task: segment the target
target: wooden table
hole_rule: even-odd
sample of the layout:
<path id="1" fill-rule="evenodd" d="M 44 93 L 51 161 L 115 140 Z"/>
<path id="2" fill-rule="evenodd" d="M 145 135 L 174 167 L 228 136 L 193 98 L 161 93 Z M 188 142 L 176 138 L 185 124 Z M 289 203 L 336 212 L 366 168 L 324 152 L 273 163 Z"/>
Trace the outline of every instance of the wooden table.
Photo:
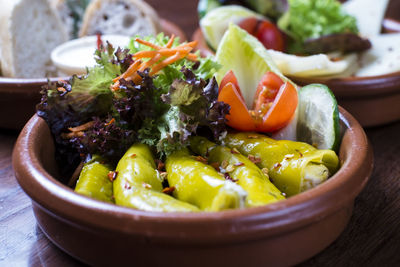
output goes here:
<path id="1" fill-rule="evenodd" d="M 389 125 L 365 130 L 373 146 L 375 157 L 375 167 L 371 179 L 364 190 L 355 201 L 354 213 L 346 229 L 337 240 L 326 249 L 300 266 L 400 266 L 400 121 Z M 31 202 L 16 182 L 11 165 L 11 154 L 18 132 L 2 129 L 0 133 L 0 266 L 84 266 L 60 250 L 51 243 L 37 226 L 31 207 Z M 174 1 L 174 10 L 173 14 L 167 7 L 171 1 L 151 0 L 150 3 L 154 5 L 162 16 L 175 22 L 183 28 L 189 38 L 197 26 L 196 1 Z M 400 18 L 400 1 L 396 1 L 389 10 Z"/>

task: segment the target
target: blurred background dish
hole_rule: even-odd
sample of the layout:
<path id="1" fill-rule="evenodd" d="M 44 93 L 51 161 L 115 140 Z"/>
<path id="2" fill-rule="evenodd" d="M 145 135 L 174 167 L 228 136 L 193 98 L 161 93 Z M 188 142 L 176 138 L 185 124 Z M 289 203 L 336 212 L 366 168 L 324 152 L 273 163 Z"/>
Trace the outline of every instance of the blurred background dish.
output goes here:
<path id="1" fill-rule="evenodd" d="M 368 127 L 381 125 L 400 120 L 400 109 L 394 108 L 400 104 L 400 71 L 396 71 L 391 73 L 371 76 L 357 77 L 351 76 L 347 77 L 321 76 L 308 77 L 305 75 L 292 75 L 286 73 L 293 81 L 302 86 L 312 83 L 319 83 L 326 84 L 334 92 L 339 104 L 348 110 L 360 122 L 362 126 Z M 197 28 L 191 39 L 199 41 L 198 47 L 203 55 L 213 55 L 214 51 L 210 47 L 206 40 L 201 28 Z M 385 33 L 396 33 L 400 28 L 400 22 L 392 18 L 385 18 L 382 24 L 382 31 Z M 398 49 L 398 44 L 388 41 L 382 42 L 382 49 L 392 50 L 390 49 Z M 383 69 L 386 58 L 382 61 L 376 60 L 378 66 L 374 66 L 374 68 L 384 72 L 391 72 Z M 388 55 L 389 60 L 396 61 L 400 54 Z M 272 51 L 274 57 L 281 52 Z M 359 63 L 353 62 L 349 65 L 354 66 Z M 337 64 L 333 60 L 330 64 Z M 392 65 L 388 61 L 386 65 Z M 288 66 L 283 63 L 283 67 Z M 364 71 L 370 72 L 368 69 Z M 388 12 L 392 11 L 389 8 Z M 370 56 L 375 58 L 375 55 Z"/>

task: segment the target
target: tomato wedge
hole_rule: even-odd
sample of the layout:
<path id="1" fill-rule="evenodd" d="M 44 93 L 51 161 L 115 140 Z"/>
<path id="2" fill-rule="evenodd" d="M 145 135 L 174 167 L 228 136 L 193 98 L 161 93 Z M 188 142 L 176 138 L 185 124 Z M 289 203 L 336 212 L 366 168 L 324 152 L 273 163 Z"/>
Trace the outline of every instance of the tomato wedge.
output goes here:
<path id="1" fill-rule="evenodd" d="M 226 117 L 228 120 L 228 125 L 238 130 L 245 131 L 254 131 L 254 121 L 251 115 L 250 115 L 240 91 L 233 83 L 229 82 L 224 85 L 220 91 L 218 96 L 218 100 L 226 103 L 231 106 L 230 113 Z"/>
<path id="2" fill-rule="evenodd" d="M 262 78 L 258 85 L 253 104 L 252 111 L 247 108 L 236 78 L 231 70 L 225 76 L 221 82 L 219 93 L 218 100 L 226 103 L 231 106 L 230 113 L 227 117 L 229 126 L 238 130 L 245 131 L 250 131 L 273 132 L 282 128 L 288 124 L 292 117 L 296 109 L 298 101 L 297 90 L 294 85 L 288 82 L 284 82 L 279 76 L 272 72 L 267 72 Z"/>

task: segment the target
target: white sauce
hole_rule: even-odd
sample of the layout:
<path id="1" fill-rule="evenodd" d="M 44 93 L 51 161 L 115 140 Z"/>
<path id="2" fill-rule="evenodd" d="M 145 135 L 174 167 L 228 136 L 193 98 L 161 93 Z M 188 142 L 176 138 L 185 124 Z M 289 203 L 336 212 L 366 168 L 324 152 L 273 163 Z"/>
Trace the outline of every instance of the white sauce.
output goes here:
<path id="1" fill-rule="evenodd" d="M 96 63 L 94 59 L 94 54 L 97 47 L 97 36 L 88 36 L 78 39 L 72 40 L 62 44 L 54 49 L 51 54 L 51 58 L 53 63 L 58 69 L 60 73 L 60 76 L 66 75 L 81 74 L 85 74 L 88 67 L 93 67 Z M 126 47 L 129 43 L 130 39 L 128 36 L 114 35 L 103 35 L 102 40 L 104 44 L 108 41 L 116 48 L 119 47 Z"/>

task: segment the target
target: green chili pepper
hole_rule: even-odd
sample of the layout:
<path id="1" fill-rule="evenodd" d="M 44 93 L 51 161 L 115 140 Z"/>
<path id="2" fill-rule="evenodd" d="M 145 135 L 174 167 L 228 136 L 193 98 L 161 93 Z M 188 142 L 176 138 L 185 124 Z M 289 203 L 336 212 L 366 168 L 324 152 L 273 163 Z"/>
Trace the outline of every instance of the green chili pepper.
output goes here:
<path id="1" fill-rule="evenodd" d="M 102 164 L 103 160 L 99 156 L 94 156 L 89 162 L 85 163 L 81 172 L 75 188 L 76 192 L 102 201 L 111 202 L 112 204 L 113 187 L 112 183 L 108 177 L 109 172 L 112 170 L 111 167 L 103 163 Z"/>
<path id="2" fill-rule="evenodd" d="M 224 141 L 229 147 L 238 149 L 243 154 L 247 156 L 261 168 L 267 168 L 270 177 L 273 183 L 283 192 L 288 196 L 291 196 L 309 189 L 321 183 L 336 172 L 339 167 L 339 160 L 335 152 L 331 150 L 319 150 L 308 144 L 300 142 L 282 140 L 277 141 L 260 134 L 247 133 L 243 133 L 228 134 Z"/>
<path id="3" fill-rule="evenodd" d="M 161 179 L 159 174 L 155 168 L 155 163 L 151 152 L 147 145 L 141 144 L 135 144 L 129 148 L 125 154 L 120 160 L 116 169 L 117 176 L 113 184 L 115 201 L 119 205 L 125 206 L 148 211 L 178 212 L 191 212 L 198 211 L 198 208 L 188 203 L 176 199 L 169 195 L 162 193 L 163 188 Z"/>
<path id="4" fill-rule="evenodd" d="M 193 204 L 197 206 L 202 210 L 209 211 L 217 211 L 227 209 L 232 209 L 244 207 L 246 194 L 242 187 L 231 181 L 227 180 L 222 176 L 212 167 L 202 162 L 201 159 L 190 155 L 187 149 L 183 149 L 168 156 L 166 162 L 166 169 L 168 174 L 167 178 L 170 185 L 175 187 L 174 196 L 179 199 Z"/>
<path id="5" fill-rule="evenodd" d="M 248 194 L 246 201 L 246 206 L 250 207 L 266 205 L 286 198 L 282 194 L 269 180 L 268 174 L 262 171 L 251 161 L 236 150 L 232 150 L 224 146 L 217 145 L 203 137 L 191 137 L 190 147 L 194 152 L 208 158 L 209 163 L 213 164 L 217 163 L 220 169 L 226 173 L 244 189 Z"/>

